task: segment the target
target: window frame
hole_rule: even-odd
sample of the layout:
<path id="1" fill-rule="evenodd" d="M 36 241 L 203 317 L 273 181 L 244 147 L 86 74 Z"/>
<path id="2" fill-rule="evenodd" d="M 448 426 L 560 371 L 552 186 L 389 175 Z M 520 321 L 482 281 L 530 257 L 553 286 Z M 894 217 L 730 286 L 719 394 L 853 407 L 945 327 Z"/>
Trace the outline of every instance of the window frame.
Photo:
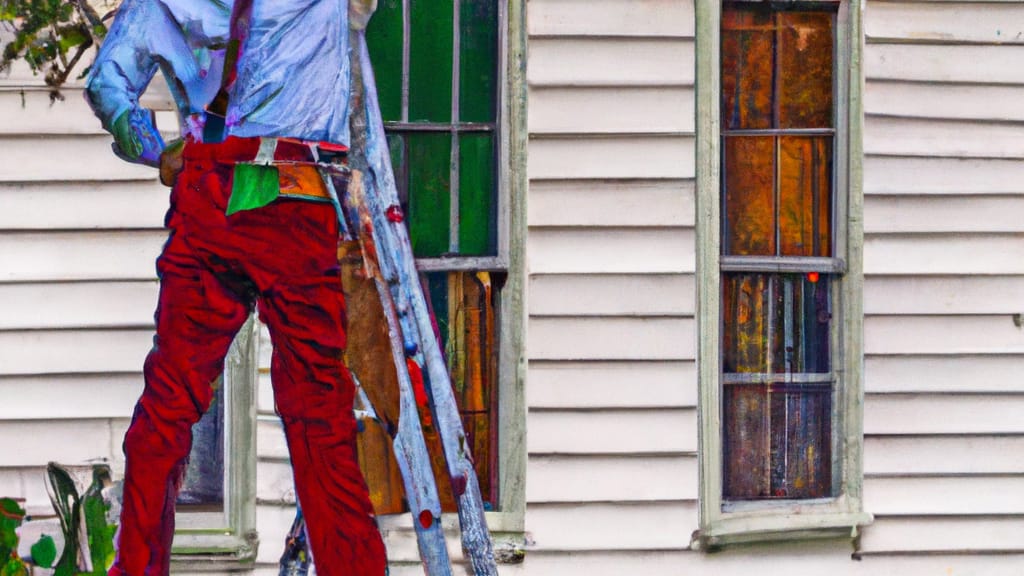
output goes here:
<path id="1" fill-rule="evenodd" d="M 861 57 L 863 50 L 862 16 L 863 0 L 842 0 L 836 18 L 835 69 L 834 226 L 834 257 L 845 262 L 845 269 L 835 276 L 833 294 L 837 316 L 832 323 L 833 371 L 837 378 L 832 405 L 833 466 L 838 466 L 836 497 L 810 500 L 769 500 L 724 504 L 722 442 L 721 305 L 722 260 L 721 249 L 721 217 L 722 135 L 720 115 L 721 7 L 720 0 L 696 0 L 696 111 L 697 299 L 699 418 L 700 526 L 691 543 L 693 549 L 710 550 L 733 543 L 856 536 L 859 527 L 870 523 L 873 517 L 863 511 L 862 495 L 863 403 L 863 242 L 862 137 L 863 123 Z"/>

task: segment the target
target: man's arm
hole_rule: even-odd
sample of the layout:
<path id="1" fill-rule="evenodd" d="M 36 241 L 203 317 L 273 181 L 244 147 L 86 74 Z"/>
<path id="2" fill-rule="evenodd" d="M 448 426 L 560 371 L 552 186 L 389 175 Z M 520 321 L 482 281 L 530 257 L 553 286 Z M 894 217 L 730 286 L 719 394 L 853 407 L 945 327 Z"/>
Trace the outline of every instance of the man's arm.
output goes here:
<path id="1" fill-rule="evenodd" d="M 157 166 L 164 144 L 154 123 L 152 113 L 139 104 L 139 98 L 155 74 L 158 66 L 150 47 L 155 40 L 181 31 L 171 29 L 173 24 L 154 0 L 126 0 L 121 6 L 87 79 L 86 98 L 106 129 L 115 137 L 114 152 L 127 161 Z"/>

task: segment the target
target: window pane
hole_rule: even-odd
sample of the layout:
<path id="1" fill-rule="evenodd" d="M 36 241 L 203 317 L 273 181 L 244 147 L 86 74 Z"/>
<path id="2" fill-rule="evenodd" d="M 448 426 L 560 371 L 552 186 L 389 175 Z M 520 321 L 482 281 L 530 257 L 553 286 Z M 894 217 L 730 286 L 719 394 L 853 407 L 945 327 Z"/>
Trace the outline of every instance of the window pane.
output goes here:
<path id="1" fill-rule="evenodd" d="M 831 179 L 832 137 L 820 137 L 782 136 L 780 140 L 780 156 L 779 160 L 780 180 L 779 201 L 780 251 L 783 256 L 831 256 Z"/>
<path id="2" fill-rule="evenodd" d="M 770 413 L 771 425 L 771 498 L 806 498 L 825 497 L 830 495 L 832 474 L 831 457 L 831 386 L 796 386 L 772 385 L 768 394 L 771 401 Z"/>
<path id="3" fill-rule="evenodd" d="M 775 255 L 775 210 L 774 193 L 775 161 L 775 137 L 725 137 L 724 142 L 724 225 L 723 252 L 728 255 Z"/>
<path id="4" fill-rule="evenodd" d="M 367 28 L 366 38 L 373 65 L 382 117 L 386 121 L 401 121 L 401 97 L 403 54 L 403 33 L 402 0 L 379 0 L 379 4 Z"/>
<path id="5" fill-rule="evenodd" d="M 495 96 L 497 80 L 498 16 L 498 5 L 494 0 L 461 0 L 460 23 L 460 120 L 466 122 L 493 122 L 495 118 Z"/>
<path id="6" fill-rule="evenodd" d="M 451 115 L 454 10 L 453 0 L 411 0 L 410 94 L 409 112 L 411 121 L 451 122 Z"/>
<path id="7" fill-rule="evenodd" d="M 193 442 L 184 478 L 177 499 L 178 510 L 183 512 L 196 511 L 220 511 L 224 507 L 224 385 L 218 385 L 209 409 L 192 428 Z"/>
<path id="8" fill-rule="evenodd" d="M 408 218 L 412 245 L 415 257 L 436 257 L 449 252 L 451 151 L 451 136 L 447 133 L 435 134 L 406 134 L 408 165 L 395 171 L 407 174 L 407 187 L 409 198 Z"/>
<path id="9" fill-rule="evenodd" d="M 459 253 L 465 255 L 482 255 L 495 253 L 495 232 L 493 223 L 495 219 L 494 190 L 494 163 L 493 136 L 489 134 L 465 134 L 460 137 L 460 176 L 459 199 L 460 220 L 459 227 Z"/>
<path id="10" fill-rule="evenodd" d="M 728 129 L 760 129 L 773 127 L 773 62 L 775 46 L 775 35 L 771 12 L 764 9 L 729 6 L 722 14 L 721 58 L 722 108 L 723 128 Z"/>
<path id="11" fill-rule="evenodd" d="M 823 128 L 832 126 L 833 30 L 834 12 L 823 12 L 783 11 L 775 14 L 777 24 L 779 96 L 779 128 Z"/>
<path id="12" fill-rule="evenodd" d="M 770 492 L 769 473 L 769 442 L 770 438 L 769 403 L 767 387 L 760 385 L 728 385 L 723 391 L 723 463 L 723 499 L 747 499 L 767 496 Z"/>

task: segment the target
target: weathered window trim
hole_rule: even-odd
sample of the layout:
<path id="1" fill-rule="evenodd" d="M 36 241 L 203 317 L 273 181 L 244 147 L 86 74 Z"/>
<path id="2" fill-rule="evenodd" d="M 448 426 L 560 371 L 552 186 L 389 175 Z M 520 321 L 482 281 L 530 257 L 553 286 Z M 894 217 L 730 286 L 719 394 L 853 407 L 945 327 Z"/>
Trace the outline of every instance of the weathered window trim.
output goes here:
<path id="1" fill-rule="evenodd" d="M 721 256 L 720 222 L 721 131 L 720 120 L 720 40 L 721 6 L 720 0 L 696 0 L 696 112 L 697 300 L 700 460 L 700 529 L 694 533 L 690 547 L 709 551 L 723 545 L 762 541 L 856 536 L 857 528 L 873 521 L 862 509 L 863 318 L 862 131 L 863 126 L 861 56 L 863 52 L 862 16 L 863 0 L 843 0 L 837 19 L 836 78 L 837 134 L 834 164 L 836 173 L 835 262 L 828 267 L 843 274 L 837 282 L 840 315 L 832 330 L 838 380 L 833 410 L 833 452 L 839 484 L 834 498 L 723 504 L 721 379 L 720 366 L 721 272 L 729 266 Z"/>

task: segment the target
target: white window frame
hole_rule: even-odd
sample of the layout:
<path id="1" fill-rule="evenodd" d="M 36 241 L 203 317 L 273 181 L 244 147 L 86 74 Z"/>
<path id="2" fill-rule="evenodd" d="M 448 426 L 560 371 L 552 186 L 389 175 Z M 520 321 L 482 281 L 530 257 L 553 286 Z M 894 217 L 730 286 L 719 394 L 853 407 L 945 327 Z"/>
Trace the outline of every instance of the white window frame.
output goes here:
<path id="1" fill-rule="evenodd" d="M 833 291 L 836 315 L 832 324 L 833 364 L 837 378 L 832 406 L 832 447 L 838 485 L 834 487 L 835 497 L 809 500 L 768 500 L 726 505 L 723 495 L 721 356 L 721 182 L 720 68 L 721 4 L 720 0 L 696 0 L 697 228 L 697 299 L 700 442 L 700 526 L 691 543 L 693 549 L 709 550 L 735 543 L 813 538 L 851 538 L 873 518 L 862 509 L 863 398 L 863 253 L 862 128 L 863 124 L 861 56 L 863 52 L 862 13 L 864 0 L 842 0 L 837 16 L 835 61 L 836 145 L 834 151 L 835 188 L 835 256 L 845 262 L 845 271 L 835 277 Z"/>

